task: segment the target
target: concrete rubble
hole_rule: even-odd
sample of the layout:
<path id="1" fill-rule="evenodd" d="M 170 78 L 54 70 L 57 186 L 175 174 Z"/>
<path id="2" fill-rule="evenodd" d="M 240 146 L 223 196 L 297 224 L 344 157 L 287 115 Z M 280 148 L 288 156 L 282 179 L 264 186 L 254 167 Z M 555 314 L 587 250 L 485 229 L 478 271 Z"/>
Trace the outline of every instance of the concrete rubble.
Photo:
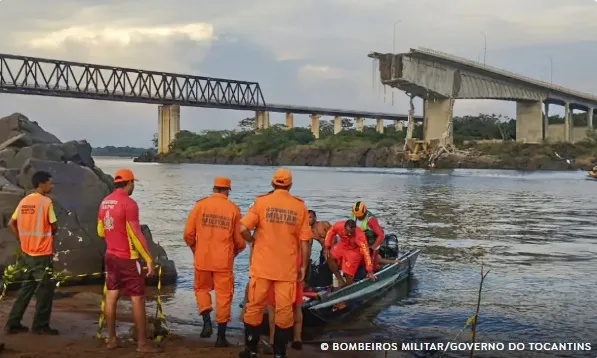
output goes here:
<path id="1" fill-rule="evenodd" d="M 23 196 L 32 189 L 31 178 L 36 171 L 43 170 L 52 174 L 55 185 L 53 192 L 50 196 L 53 200 L 58 221 L 58 229 L 54 242 L 54 271 L 69 276 L 81 275 L 104 272 L 103 259 L 106 244 L 96 233 L 97 213 L 101 200 L 113 190 L 113 178 L 96 167 L 91 154 L 92 148 L 85 140 L 62 143 L 57 137 L 45 131 L 36 123 L 18 113 L 0 119 L 0 271 L 14 262 L 19 243 L 7 227 L 10 217 Z M 174 262 L 168 259 L 166 252 L 161 246 L 153 241 L 149 227 L 143 224 L 142 228 L 155 263 L 163 266 L 163 284 L 173 283 L 176 279 L 177 274 Z M 81 283 L 90 281 L 89 277 L 73 279 L 70 283 Z"/>

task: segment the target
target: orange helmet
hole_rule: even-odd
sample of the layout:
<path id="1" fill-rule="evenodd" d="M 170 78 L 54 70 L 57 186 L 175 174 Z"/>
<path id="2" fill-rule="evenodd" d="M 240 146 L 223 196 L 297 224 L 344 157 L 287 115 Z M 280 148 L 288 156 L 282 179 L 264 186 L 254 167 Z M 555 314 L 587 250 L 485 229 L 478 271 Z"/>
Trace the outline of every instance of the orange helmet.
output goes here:
<path id="1" fill-rule="evenodd" d="M 363 202 L 359 201 L 358 201 L 353 205 L 352 210 L 352 212 L 355 217 L 360 217 L 366 214 L 367 210 L 366 206 Z"/>

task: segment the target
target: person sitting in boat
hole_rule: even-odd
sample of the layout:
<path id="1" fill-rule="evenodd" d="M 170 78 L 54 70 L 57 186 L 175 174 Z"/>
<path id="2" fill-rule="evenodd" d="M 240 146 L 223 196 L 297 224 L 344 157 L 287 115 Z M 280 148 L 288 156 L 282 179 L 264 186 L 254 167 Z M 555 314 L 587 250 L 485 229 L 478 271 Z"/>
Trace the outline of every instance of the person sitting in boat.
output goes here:
<path id="1" fill-rule="evenodd" d="M 357 201 L 352 208 L 353 219 L 359 228 L 364 232 L 371 251 L 370 252 L 375 268 L 380 264 L 379 260 L 380 258 L 378 252 L 379 248 L 385 237 L 384 231 L 381 227 L 376 217 L 369 211 L 364 203 L 360 201 Z"/>
<path id="2" fill-rule="evenodd" d="M 336 277 L 341 287 L 354 282 L 354 277 L 362 260 L 364 260 L 368 278 L 375 279 L 373 271 L 374 266 L 370 255 L 369 246 L 365 234 L 356 224 L 354 220 L 341 221 L 336 222 L 327 233 L 324 244 L 324 256 L 327 260 L 330 269 Z M 334 245 L 333 241 L 337 235 L 341 239 Z M 341 267 L 344 277 L 339 273 Z"/>

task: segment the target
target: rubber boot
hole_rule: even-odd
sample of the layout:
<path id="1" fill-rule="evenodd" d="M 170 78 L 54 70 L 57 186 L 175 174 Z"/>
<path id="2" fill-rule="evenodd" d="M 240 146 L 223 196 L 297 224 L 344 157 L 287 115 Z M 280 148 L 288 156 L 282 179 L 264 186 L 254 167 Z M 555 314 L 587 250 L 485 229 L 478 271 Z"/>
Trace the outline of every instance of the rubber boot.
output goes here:
<path id="1" fill-rule="evenodd" d="M 249 324 L 245 323 L 245 350 L 239 353 L 239 358 L 257 358 L 257 354 L 260 335 L 260 331 L 259 327 L 249 325 Z"/>
<path id="2" fill-rule="evenodd" d="M 213 329 L 210 316 L 210 311 L 206 311 L 202 313 L 203 323 L 203 328 L 200 334 L 201 339 L 202 338 L 207 338 L 211 337 L 213 333 Z"/>
<path id="3" fill-rule="evenodd" d="M 227 324 L 225 323 L 219 323 L 218 326 L 217 337 L 215 345 L 217 347 L 229 347 L 229 343 L 227 340 L 225 335 L 226 333 Z"/>
<path id="4" fill-rule="evenodd" d="M 292 332 L 292 327 L 287 329 L 283 329 L 277 326 L 276 325 L 274 335 L 274 358 L 285 358 L 286 356 L 287 346 L 291 336 Z"/>

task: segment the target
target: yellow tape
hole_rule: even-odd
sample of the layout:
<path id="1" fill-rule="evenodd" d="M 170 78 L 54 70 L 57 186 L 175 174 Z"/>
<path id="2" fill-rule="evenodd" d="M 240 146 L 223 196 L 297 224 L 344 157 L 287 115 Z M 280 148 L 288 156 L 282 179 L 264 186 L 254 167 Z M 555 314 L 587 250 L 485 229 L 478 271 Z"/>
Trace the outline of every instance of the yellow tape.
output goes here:
<path id="1" fill-rule="evenodd" d="M 157 287 L 158 293 L 156 299 L 156 312 L 155 316 L 157 321 L 159 322 L 165 333 L 156 335 L 153 341 L 159 344 L 163 342 L 170 334 L 170 331 L 166 323 L 166 319 L 163 313 L 161 298 L 162 269 L 161 264 L 158 268 L 158 280 Z M 104 284 L 103 294 L 100 309 L 101 310 L 100 315 L 98 322 L 98 331 L 96 334 L 96 339 L 102 340 L 107 343 L 108 338 L 102 335 L 102 331 L 105 319 L 105 307 L 107 288 L 106 284 Z"/>
<path id="2" fill-rule="evenodd" d="M 158 264 L 158 279 L 157 288 L 158 292 L 156 300 L 156 312 L 155 317 L 163 329 L 165 333 L 156 335 L 154 339 L 158 344 L 164 341 L 169 336 L 170 331 L 167 325 L 165 316 L 163 313 L 161 298 L 162 274 L 162 266 Z M 37 280 L 12 280 L 19 272 L 27 272 L 27 268 L 20 268 L 15 264 L 5 268 L 2 278 L 2 291 L 0 295 L 0 300 L 4 299 L 9 284 L 41 281 L 41 279 Z M 86 277 L 101 276 L 105 274 L 105 272 L 100 272 L 88 274 L 83 274 L 70 276 L 59 273 L 54 273 L 51 268 L 47 267 L 46 270 L 52 276 L 51 280 L 56 280 L 56 287 L 60 287 L 61 283 L 65 282 L 69 279 Z M 100 316 L 98 322 L 98 331 L 96 335 L 96 339 L 107 341 L 107 337 L 103 337 L 101 332 L 103 328 L 105 320 L 105 308 L 107 288 L 106 283 L 104 283 L 101 305 L 100 306 Z"/>

